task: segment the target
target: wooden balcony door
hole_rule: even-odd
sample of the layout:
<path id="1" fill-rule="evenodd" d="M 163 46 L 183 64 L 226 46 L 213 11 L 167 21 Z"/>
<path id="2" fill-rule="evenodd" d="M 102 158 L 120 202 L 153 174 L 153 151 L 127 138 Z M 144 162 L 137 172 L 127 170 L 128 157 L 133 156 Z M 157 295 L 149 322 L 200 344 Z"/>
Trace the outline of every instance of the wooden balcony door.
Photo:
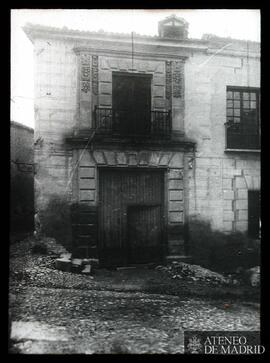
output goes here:
<path id="1" fill-rule="evenodd" d="M 150 132 L 151 123 L 151 75 L 147 75 L 124 73 L 115 73 L 113 76 L 113 93 L 112 97 L 114 125 L 114 130 L 122 134 L 146 134 Z"/>

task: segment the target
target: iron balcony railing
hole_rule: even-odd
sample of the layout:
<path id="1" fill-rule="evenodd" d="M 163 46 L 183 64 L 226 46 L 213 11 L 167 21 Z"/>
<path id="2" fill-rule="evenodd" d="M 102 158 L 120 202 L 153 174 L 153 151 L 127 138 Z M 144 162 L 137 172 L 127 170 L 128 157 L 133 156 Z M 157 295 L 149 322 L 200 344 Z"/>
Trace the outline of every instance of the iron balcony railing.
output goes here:
<path id="1" fill-rule="evenodd" d="M 172 126 L 171 115 L 171 111 L 136 111 L 122 110 L 110 108 L 104 108 L 96 106 L 94 110 L 93 125 L 94 129 L 102 132 L 120 134 L 129 135 L 133 135 L 137 134 L 146 135 L 156 134 L 167 135 L 171 133 Z"/>
<path id="2" fill-rule="evenodd" d="M 226 134 L 226 149 L 232 149 L 255 150 L 260 150 L 261 145 L 260 144 L 260 133 L 259 126 L 254 123 L 239 123 L 225 122 Z"/>

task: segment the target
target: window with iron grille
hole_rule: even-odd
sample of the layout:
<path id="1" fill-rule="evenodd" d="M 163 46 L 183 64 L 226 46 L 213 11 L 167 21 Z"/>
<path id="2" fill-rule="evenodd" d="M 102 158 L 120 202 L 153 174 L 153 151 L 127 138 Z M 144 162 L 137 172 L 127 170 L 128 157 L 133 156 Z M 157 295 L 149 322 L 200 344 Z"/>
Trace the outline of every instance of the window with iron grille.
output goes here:
<path id="1" fill-rule="evenodd" d="M 260 94 L 258 88 L 244 87 L 237 87 L 227 86 L 227 112 L 226 133 L 226 149 L 241 149 L 246 150 L 248 149 L 253 150 L 260 149 Z"/>

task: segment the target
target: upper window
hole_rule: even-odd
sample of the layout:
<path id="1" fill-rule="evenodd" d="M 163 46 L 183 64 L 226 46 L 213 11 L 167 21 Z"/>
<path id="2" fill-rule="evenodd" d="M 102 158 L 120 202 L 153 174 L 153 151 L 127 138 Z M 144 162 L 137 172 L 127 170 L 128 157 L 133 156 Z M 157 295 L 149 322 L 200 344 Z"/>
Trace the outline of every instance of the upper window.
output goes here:
<path id="1" fill-rule="evenodd" d="M 226 124 L 227 138 L 227 149 L 260 149 L 260 112 L 259 108 L 260 104 L 259 99 L 259 89 L 255 88 L 233 87 L 227 87 L 227 120 Z"/>

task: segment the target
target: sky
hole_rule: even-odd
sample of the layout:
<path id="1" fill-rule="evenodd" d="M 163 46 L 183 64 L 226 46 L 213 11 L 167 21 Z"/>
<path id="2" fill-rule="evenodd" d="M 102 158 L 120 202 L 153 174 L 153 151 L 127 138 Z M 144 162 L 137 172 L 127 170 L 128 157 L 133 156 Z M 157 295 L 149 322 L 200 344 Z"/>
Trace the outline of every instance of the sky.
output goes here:
<path id="1" fill-rule="evenodd" d="M 260 41 L 260 11 L 255 9 L 251 10 L 237 9 L 229 10 L 221 9 L 215 10 L 211 9 L 195 10 L 197 9 L 188 10 L 172 9 L 152 10 L 112 9 L 108 10 L 98 9 L 85 10 L 50 9 L 13 9 L 11 12 L 11 120 L 19 122 L 27 126 L 34 127 L 34 90 L 33 67 L 33 45 L 21 28 L 27 23 L 41 24 L 60 28 L 65 26 L 72 29 L 95 31 L 102 29 L 109 32 L 129 33 L 133 31 L 140 34 L 149 35 L 157 35 L 158 22 L 171 14 L 184 18 L 189 24 L 189 38 L 201 38 L 203 34 L 209 33 L 224 37 L 228 37 L 245 40 Z"/>

